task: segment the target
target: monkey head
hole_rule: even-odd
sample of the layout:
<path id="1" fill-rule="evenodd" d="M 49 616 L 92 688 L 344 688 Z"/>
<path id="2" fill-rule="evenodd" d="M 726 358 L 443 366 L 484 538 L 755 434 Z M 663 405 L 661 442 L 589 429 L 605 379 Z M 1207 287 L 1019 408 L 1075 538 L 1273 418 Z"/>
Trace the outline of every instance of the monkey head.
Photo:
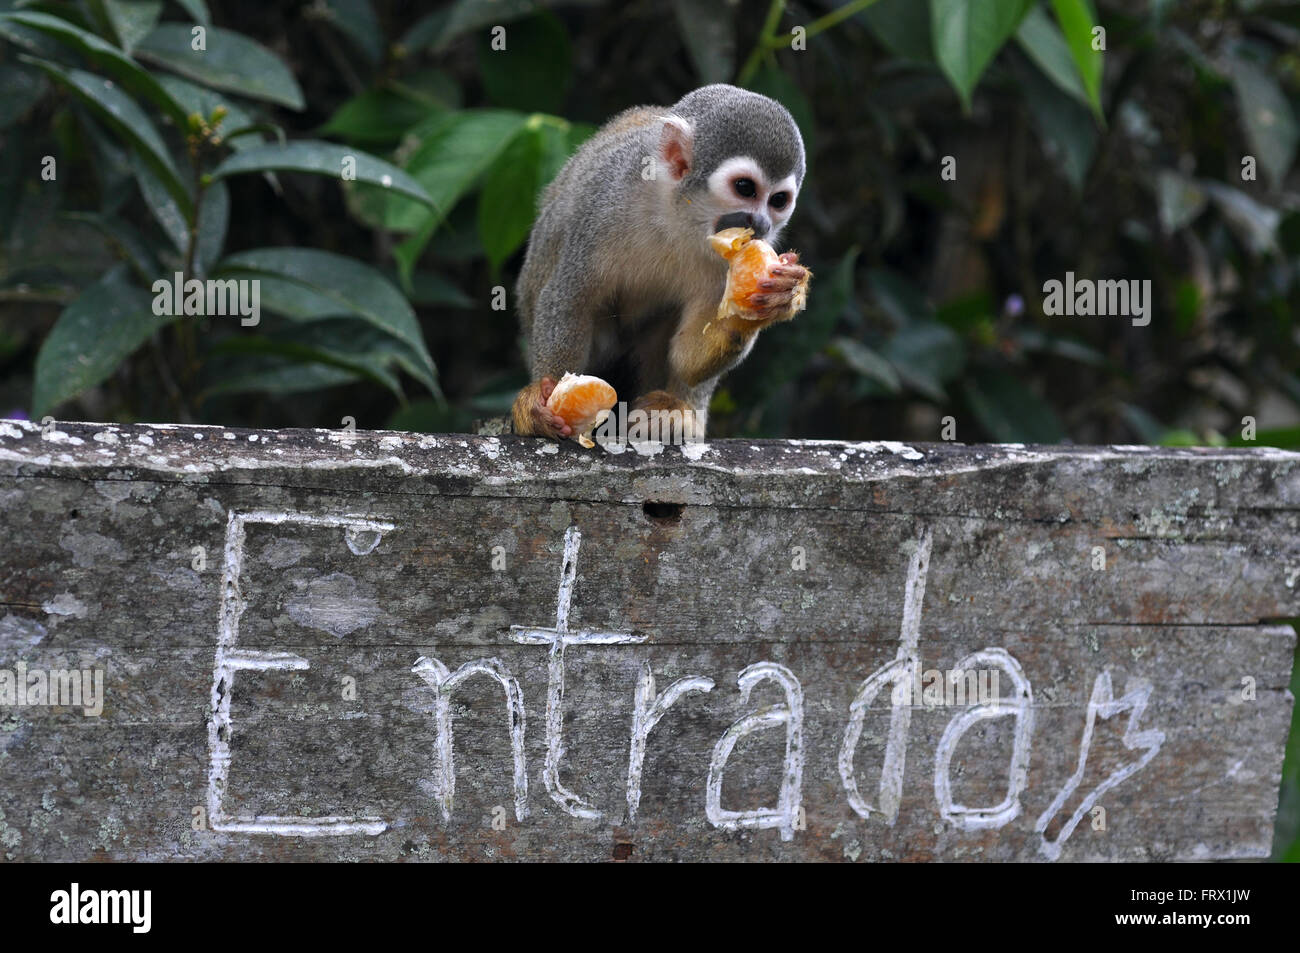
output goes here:
<path id="1" fill-rule="evenodd" d="M 731 227 L 751 228 L 755 236 L 773 244 L 793 211 L 805 171 L 805 151 L 800 131 L 787 109 L 768 97 L 729 85 L 717 84 L 699 88 L 681 99 L 663 119 L 658 146 L 659 166 L 672 193 L 672 207 L 706 243 L 709 234 Z"/>

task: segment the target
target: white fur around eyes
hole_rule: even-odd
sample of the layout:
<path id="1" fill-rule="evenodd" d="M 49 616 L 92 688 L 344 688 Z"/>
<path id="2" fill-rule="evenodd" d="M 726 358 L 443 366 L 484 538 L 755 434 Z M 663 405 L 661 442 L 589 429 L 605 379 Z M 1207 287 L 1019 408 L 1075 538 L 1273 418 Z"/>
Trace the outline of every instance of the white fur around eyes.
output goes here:
<path id="1" fill-rule="evenodd" d="M 783 208 L 770 210 L 774 217 L 784 219 L 792 212 L 797 194 L 797 181 L 793 173 L 770 185 L 757 162 L 749 156 L 737 156 L 725 160 L 708 178 L 709 192 L 731 204 L 751 205 L 760 201 L 765 203 L 777 192 L 787 192 L 790 199 Z M 754 181 L 757 191 L 756 197 L 750 199 L 736 196 L 732 182 L 739 178 L 748 178 Z"/>
<path id="2" fill-rule="evenodd" d="M 761 193 L 766 188 L 766 181 L 757 162 L 748 156 L 737 156 L 728 159 L 721 163 L 708 178 L 708 189 L 715 194 L 729 197 L 734 195 L 731 183 L 733 179 L 744 177 L 752 179 Z"/>

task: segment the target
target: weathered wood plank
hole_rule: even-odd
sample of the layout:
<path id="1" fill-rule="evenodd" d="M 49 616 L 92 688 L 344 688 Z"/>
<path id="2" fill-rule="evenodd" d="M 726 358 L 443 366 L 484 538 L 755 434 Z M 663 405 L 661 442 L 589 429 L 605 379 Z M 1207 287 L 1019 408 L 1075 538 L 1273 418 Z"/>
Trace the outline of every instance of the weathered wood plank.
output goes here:
<path id="1" fill-rule="evenodd" d="M 1300 455 L 1267 450 L 1195 450 L 726 441 L 619 456 L 517 438 L 207 428 L 1 422 L 0 451 L 0 855 L 10 859 L 426 858 L 881 859 L 1189 859 L 1267 855 L 1292 699 L 1287 690 L 1296 637 L 1280 620 L 1300 615 Z M 3 704 L 4 672 L 102 671 L 103 711 L 96 717 L 42 704 Z M 903 697 L 881 679 L 910 669 L 981 671 L 994 699 Z M 685 690 L 646 734 L 640 771 L 631 770 L 638 688 L 649 665 L 661 695 L 679 678 Z M 575 572 L 564 626 L 556 617 L 566 548 Z M 433 687 L 467 663 L 491 659 L 449 689 Z M 562 655 L 547 648 L 557 626 L 569 632 Z M 754 681 L 746 701 L 737 680 L 745 670 Z"/>

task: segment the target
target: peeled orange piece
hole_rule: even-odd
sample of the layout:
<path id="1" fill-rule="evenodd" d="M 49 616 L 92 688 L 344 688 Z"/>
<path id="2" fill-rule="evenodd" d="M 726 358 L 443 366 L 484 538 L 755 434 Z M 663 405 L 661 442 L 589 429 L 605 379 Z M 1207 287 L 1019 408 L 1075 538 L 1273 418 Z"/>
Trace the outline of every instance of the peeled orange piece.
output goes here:
<path id="1" fill-rule="evenodd" d="M 724 307 L 728 304 L 735 306 L 729 309 L 737 316 L 753 319 L 756 308 L 752 301 L 753 296 L 759 293 L 758 282 L 766 277 L 770 268 L 780 263 L 779 257 L 768 243 L 753 237 L 753 230 L 746 228 L 729 228 L 710 236 L 710 244 L 716 252 L 729 261 L 730 265 L 726 290 L 723 297 Z"/>
<path id="2" fill-rule="evenodd" d="M 617 402 L 617 394 L 614 388 L 605 381 L 596 376 L 565 373 L 556 385 L 547 402 L 547 408 L 560 417 L 573 429 L 575 439 L 588 448 L 595 446 L 589 434 L 603 422 Z"/>
<path id="3" fill-rule="evenodd" d="M 757 284 L 766 277 L 773 266 L 780 264 L 780 258 L 767 242 L 753 238 L 753 230 L 746 228 L 729 228 L 711 235 L 709 239 L 712 249 L 730 262 L 726 288 L 718 312 L 718 318 L 737 317 L 748 320 L 759 320 L 759 309 L 753 302 L 753 297 L 761 292 Z M 806 294 L 805 286 L 797 291 L 797 295 Z M 802 302 L 796 302 L 796 310 L 802 310 Z"/>

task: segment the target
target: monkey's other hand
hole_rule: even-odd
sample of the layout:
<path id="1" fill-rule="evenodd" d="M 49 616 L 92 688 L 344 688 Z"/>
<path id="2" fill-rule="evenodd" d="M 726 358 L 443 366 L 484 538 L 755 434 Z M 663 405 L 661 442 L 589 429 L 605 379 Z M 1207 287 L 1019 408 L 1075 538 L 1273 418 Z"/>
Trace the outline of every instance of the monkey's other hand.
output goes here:
<path id="1" fill-rule="evenodd" d="M 514 432 L 521 435 L 542 436 L 559 439 L 572 435 L 572 429 L 563 419 L 549 410 L 546 405 L 557 383 L 553 378 L 545 377 L 522 388 L 512 408 L 512 416 Z"/>
<path id="2" fill-rule="evenodd" d="M 766 276 L 757 283 L 758 293 L 752 296 L 750 300 L 757 320 L 767 323 L 789 320 L 806 306 L 807 289 L 812 273 L 798 262 L 798 254 L 792 252 L 781 255 L 778 263 L 771 266 Z"/>

